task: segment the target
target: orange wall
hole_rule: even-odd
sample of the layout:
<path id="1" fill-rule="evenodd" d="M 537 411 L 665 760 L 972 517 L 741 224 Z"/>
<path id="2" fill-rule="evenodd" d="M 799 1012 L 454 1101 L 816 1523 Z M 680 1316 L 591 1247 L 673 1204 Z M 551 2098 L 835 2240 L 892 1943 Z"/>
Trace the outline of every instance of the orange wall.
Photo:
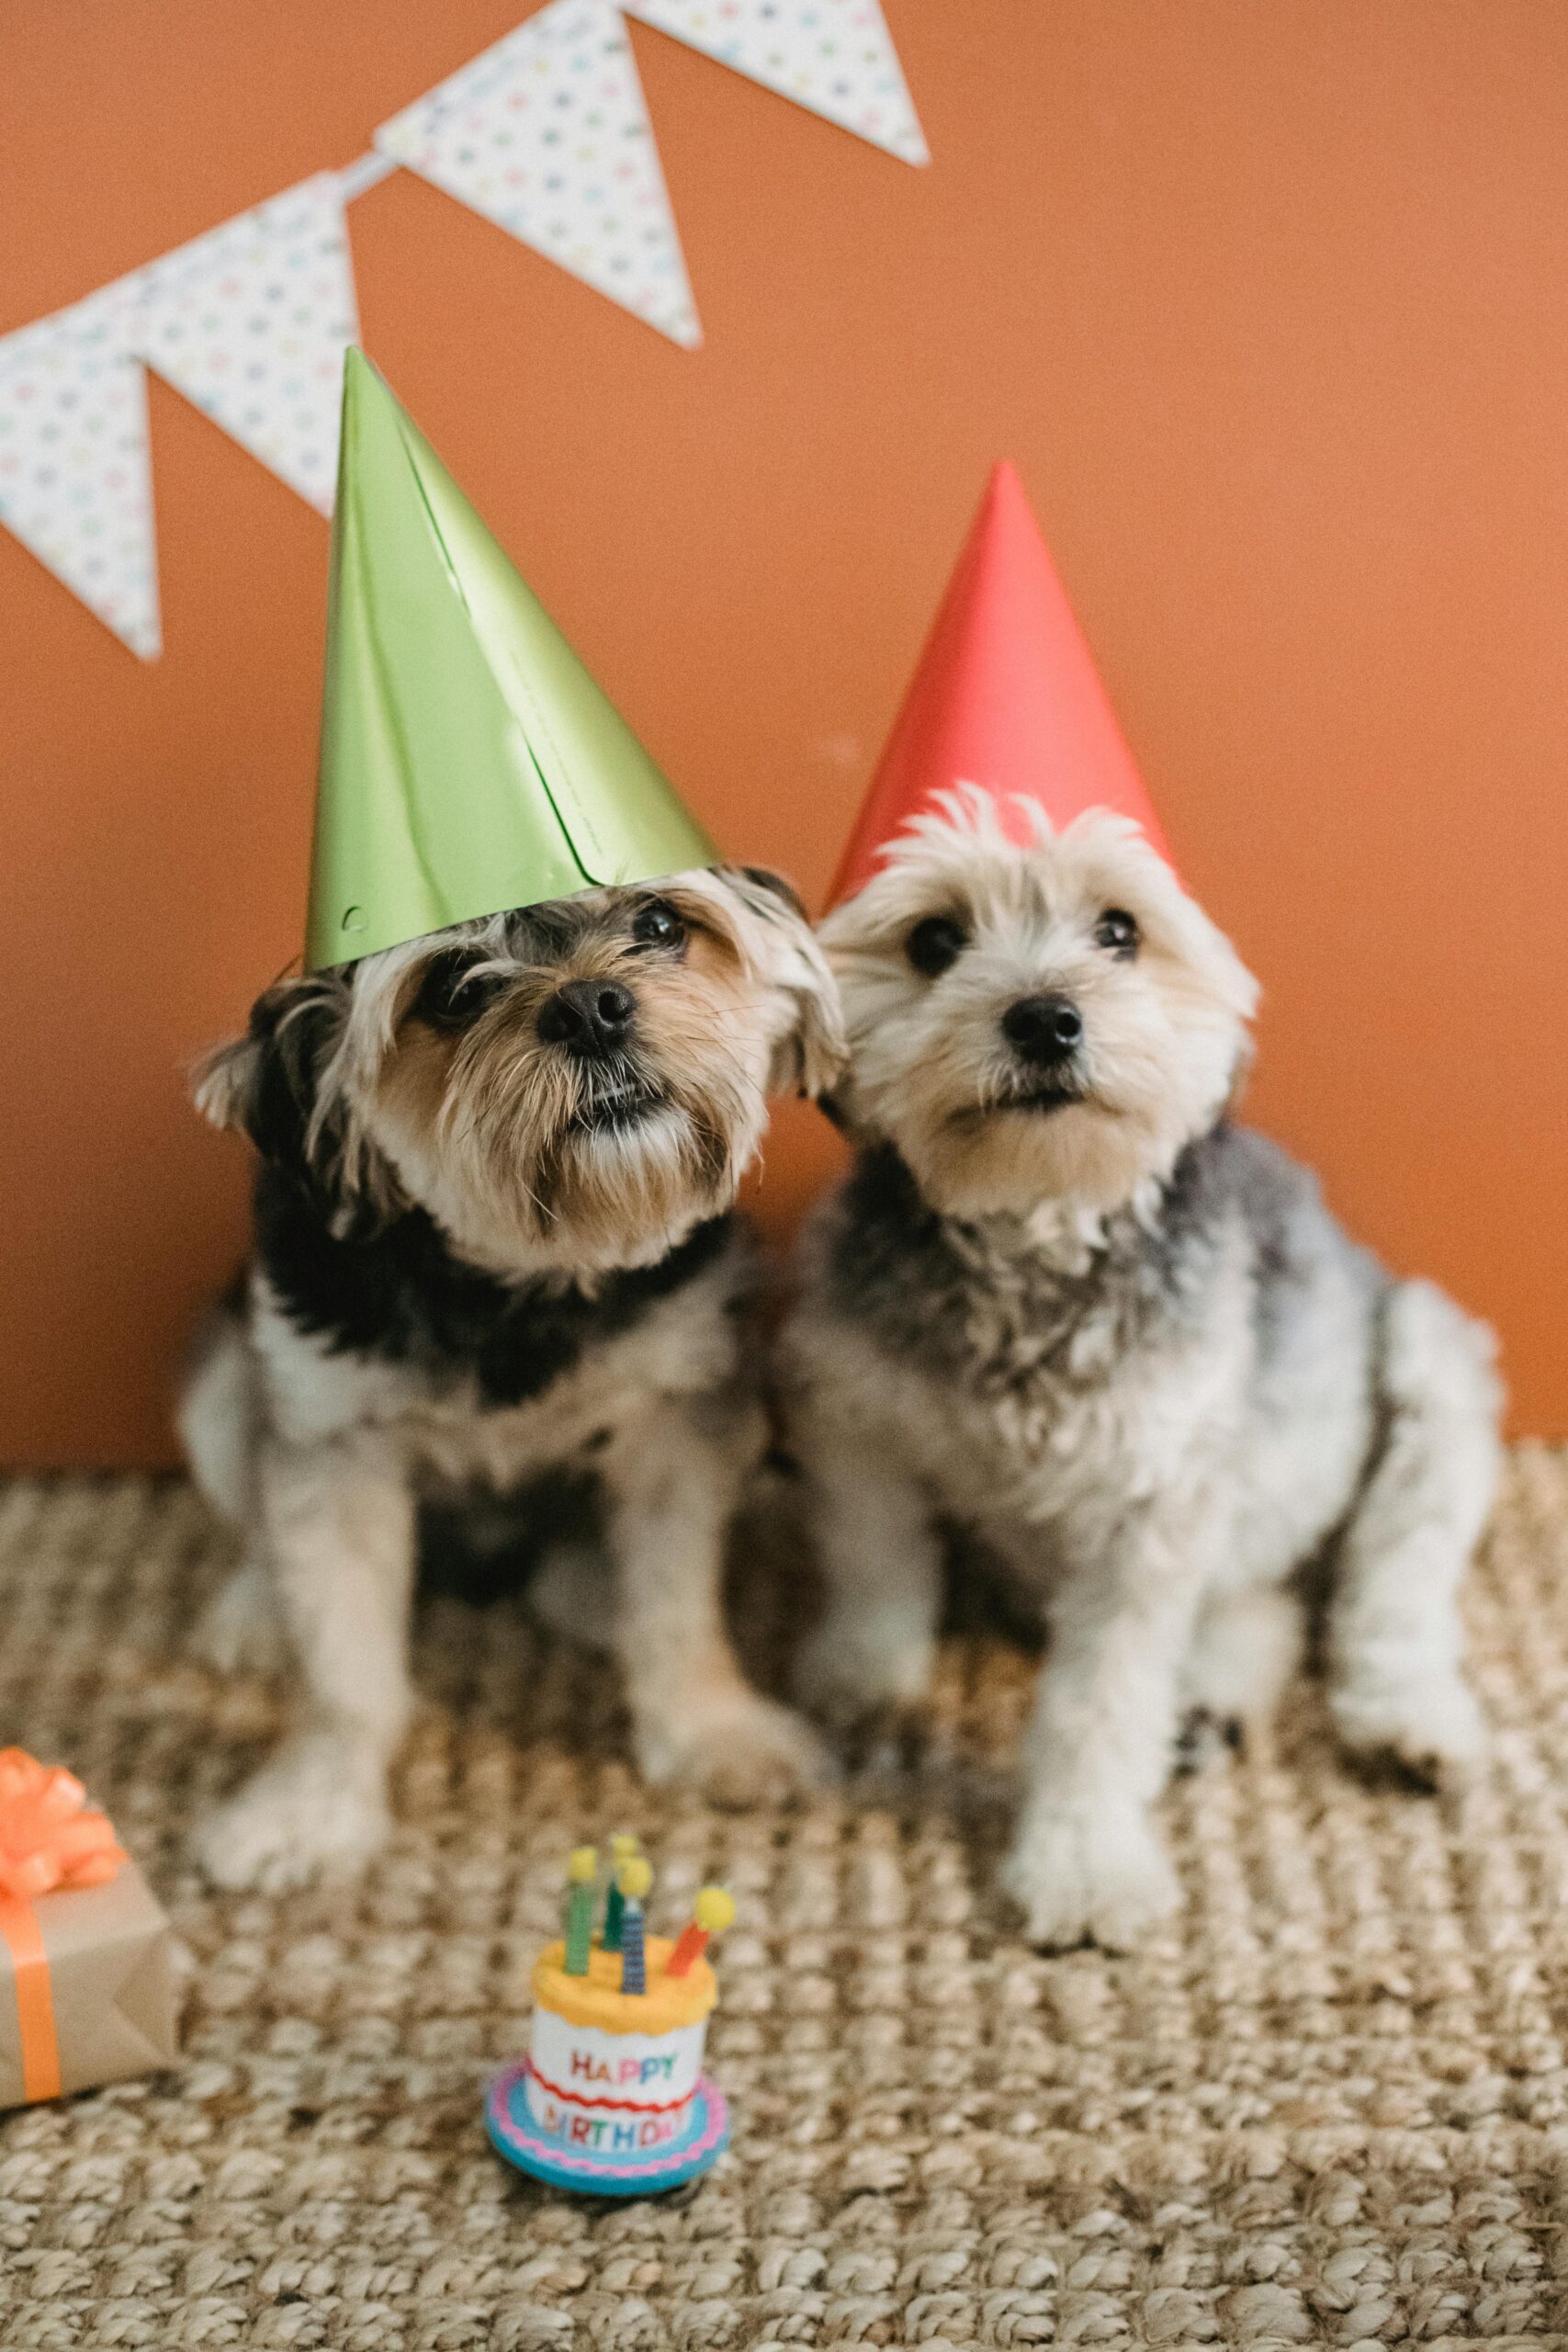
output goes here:
<path id="1" fill-rule="evenodd" d="M 685 355 L 432 189 L 399 175 L 351 211 L 367 345 L 651 747 L 724 840 L 821 889 L 992 457 L 1015 456 L 1190 877 L 1268 984 L 1255 1114 L 1321 1164 L 1337 1204 L 1401 1266 L 1427 1268 L 1502 1325 L 1520 1427 L 1568 1430 L 1564 901 L 1568 901 L 1568 9 L 1536 0 L 886 0 L 936 164 L 918 174 L 639 27 L 632 29 L 708 340 Z M 166 655 L 143 668 L 0 534 L 0 1456 L 33 1463 L 164 1459 L 171 1368 L 190 1317 L 243 1245 L 246 1166 L 184 1106 L 177 1069 L 290 958 L 300 933 L 322 622 L 327 526 L 175 395 L 152 390 Z M 61 0 L 6 11 L 0 90 L 0 332 L 63 303 L 314 170 L 362 153 L 372 127 L 527 14 L 525 0 L 288 0 L 218 9 L 208 0 Z M 831 1152 L 816 1114 L 793 1114 L 773 1145 L 763 1201 L 785 1213 Z"/>

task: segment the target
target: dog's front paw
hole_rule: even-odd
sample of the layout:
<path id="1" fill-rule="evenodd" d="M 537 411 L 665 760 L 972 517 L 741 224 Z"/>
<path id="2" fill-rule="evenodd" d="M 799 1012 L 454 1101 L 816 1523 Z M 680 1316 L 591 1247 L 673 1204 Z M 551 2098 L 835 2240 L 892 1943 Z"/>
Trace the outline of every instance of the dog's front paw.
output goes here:
<path id="1" fill-rule="evenodd" d="M 1157 1837 L 1141 1812 L 1134 1808 L 1036 1808 L 1027 1817 L 1002 1871 L 1002 1885 L 1023 1910 L 1030 1942 L 1061 1950 L 1090 1939 L 1113 1951 L 1132 1947 L 1178 1906 L 1179 1887 Z"/>
<path id="2" fill-rule="evenodd" d="M 832 1777 L 828 1755 L 809 1726 L 785 1708 L 753 1693 L 716 1711 L 706 1711 L 688 1724 L 642 1726 L 638 1742 L 638 1759 L 645 1777 L 653 1783 L 678 1782 L 694 1789 L 711 1803 L 730 1810 L 778 1804 Z"/>
<path id="3" fill-rule="evenodd" d="M 1390 1757 L 1428 1784 L 1464 1781 L 1484 1759 L 1488 1744 L 1484 1721 L 1473 1695 L 1456 1671 L 1425 1675 L 1418 1680 L 1387 1680 L 1370 1674 L 1348 1676 L 1331 1688 L 1330 1703 L 1337 1727 L 1348 1748 L 1366 1758 Z"/>
<path id="4" fill-rule="evenodd" d="M 199 1826 L 193 1842 L 197 1859 L 215 1883 L 226 1889 L 281 1893 L 302 1885 L 321 1875 L 348 1875 L 364 1865 L 384 1842 L 390 1826 L 381 1770 L 336 1737 L 306 1732 L 287 1742 L 275 1758 Z"/>
<path id="5" fill-rule="evenodd" d="M 901 1640 L 891 1635 L 886 1626 L 859 1628 L 852 1620 L 829 1618 L 803 1645 L 795 1664 L 794 1681 L 797 1696 L 814 1715 L 838 1732 L 851 1732 L 871 1723 L 900 1720 L 917 1713 L 930 1687 L 933 1660 L 932 1644 L 923 1632 Z"/>

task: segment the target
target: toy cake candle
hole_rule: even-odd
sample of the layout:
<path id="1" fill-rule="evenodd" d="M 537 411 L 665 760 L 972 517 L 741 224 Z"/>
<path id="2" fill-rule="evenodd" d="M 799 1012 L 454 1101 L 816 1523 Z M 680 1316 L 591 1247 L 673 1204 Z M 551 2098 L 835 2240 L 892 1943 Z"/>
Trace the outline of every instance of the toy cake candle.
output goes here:
<path id="1" fill-rule="evenodd" d="M 606 1896 L 602 1942 L 605 1951 L 618 1951 L 621 1947 L 621 1930 L 625 1899 L 619 1877 L 626 1865 L 639 1854 L 639 1841 L 633 1833 L 617 1833 L 610 1838 L 611 1870 Z"/>
<path id="2" fill-rule="evenodd" d="M 678 2185 L 708 2169 L 726 2143 L 728 2121 L 724 2098 L 702 2072 L 707 2019 L 717 2000 L 717 1983 L 704 1947 L 733 1917 L 733 1904 L 722 1889 L 705 1888 L 697 1898 L 693 1922 L 677 1941 L 648 1934 L 643 1912 L 653 1872 L 645 1858 L 623 1846 L 615 1879 L 615 1950 L 600 1935 L 582 1954 L 582 1894 L 593 1867 L 591 1848 L 575 1850 L 570 1877 L 566 1936 L 547 1947 L 534 1969 L 534 2012 L 529 2055 L 498 2077 L 486 2098 L 487 2129 L 499 2154 L 534 2176 L 562 2186 L 605 2195 L 640 2195 Z"/>

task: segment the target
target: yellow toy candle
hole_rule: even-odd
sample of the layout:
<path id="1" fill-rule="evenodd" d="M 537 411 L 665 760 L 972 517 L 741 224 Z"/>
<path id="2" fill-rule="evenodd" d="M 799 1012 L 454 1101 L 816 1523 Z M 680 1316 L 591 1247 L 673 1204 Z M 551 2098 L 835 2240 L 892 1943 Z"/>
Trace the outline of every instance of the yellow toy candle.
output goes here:
<path id="1" fill-rule="evenodd" d="M 726 1930 L 735 1918 L 735 1901 L 727 1891 L 715 1885 L 700 1890 L 694 1907 L 694 1918 L 683 1930 L 671 1953 L 666 1970 L 667 1976 L 679 1977 L 687 1974 L 695 1961 L 703 1955 L 712 1935 Z"/>

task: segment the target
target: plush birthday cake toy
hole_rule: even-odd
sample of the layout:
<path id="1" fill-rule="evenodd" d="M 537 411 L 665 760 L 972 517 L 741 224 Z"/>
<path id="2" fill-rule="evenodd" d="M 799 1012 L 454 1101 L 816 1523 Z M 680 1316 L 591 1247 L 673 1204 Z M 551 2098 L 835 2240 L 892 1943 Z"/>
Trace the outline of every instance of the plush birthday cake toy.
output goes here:
<path id="1" fill-rule="evenodd" d="M 705 1954 L 710 1937 L 732 1923 L 734 1902 L 720 1887 L 705 1887 L 696 1898 L 693 1919 L 675 1941 L 647 1934 L 643 1911 L 652 1871 L 629 1837 L 612 1840 L 613 1864 L 601 1933 L 595 1935 L 598 1869 L 595 1849 L 581 1847 L 570 1856 L 565 1936 L 544 1951 L 534 1969 L 534 2014 L 529 2055 L 493 2082 L 486 2104 L 487 2129 L 499 2154 L 527 2173 L 558 2186 L 602 2195 L 638 2196 L 678 2186 L 708 2169 L 728 2136 L 726 2102 L 702 2071 L 706 2022 L 717 1998 L 716 1978 Z"/>

